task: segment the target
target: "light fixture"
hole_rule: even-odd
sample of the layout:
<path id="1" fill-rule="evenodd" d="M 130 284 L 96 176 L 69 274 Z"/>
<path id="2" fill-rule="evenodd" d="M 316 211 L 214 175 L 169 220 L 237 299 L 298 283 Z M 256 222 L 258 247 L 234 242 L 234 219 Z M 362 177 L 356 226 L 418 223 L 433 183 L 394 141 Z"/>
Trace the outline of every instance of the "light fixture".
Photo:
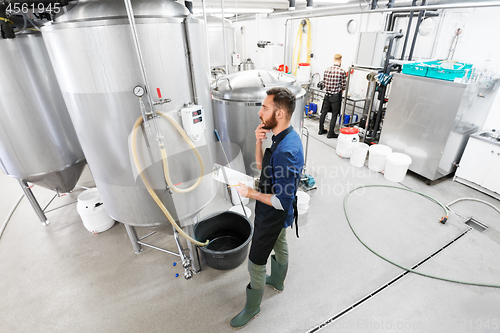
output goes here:
<path id="1" fill-rule="evenodd" d="M 289 6 L 288 10 L 292 11 L 295 10 L 295 0 L 288 0 L 289 2 Z"/>
<path id="2" fill-rule="evenodd" d="M 306 8 L 310 9 L 313 8 L 313 0 L 306 0 Z"/>

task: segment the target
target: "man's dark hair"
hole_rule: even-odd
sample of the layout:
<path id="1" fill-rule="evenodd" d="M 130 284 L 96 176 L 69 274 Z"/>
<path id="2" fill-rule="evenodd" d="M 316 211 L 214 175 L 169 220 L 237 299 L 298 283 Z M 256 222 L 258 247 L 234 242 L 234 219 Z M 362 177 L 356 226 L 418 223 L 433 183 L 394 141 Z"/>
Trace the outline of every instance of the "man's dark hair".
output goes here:
<path id="1" fill-rule="evenodd" d="M 296 98 L 294 94 L 288 89 L 283 87 L 275 87 L 270 89 L 266 92 L 268 96 L 270 95 L 274 95 L 273 100 L 274 104 L 277 109 L 281 109 L 285 110 L 288 120 L 290 120 L 295 109 L 296 102 Z"/>

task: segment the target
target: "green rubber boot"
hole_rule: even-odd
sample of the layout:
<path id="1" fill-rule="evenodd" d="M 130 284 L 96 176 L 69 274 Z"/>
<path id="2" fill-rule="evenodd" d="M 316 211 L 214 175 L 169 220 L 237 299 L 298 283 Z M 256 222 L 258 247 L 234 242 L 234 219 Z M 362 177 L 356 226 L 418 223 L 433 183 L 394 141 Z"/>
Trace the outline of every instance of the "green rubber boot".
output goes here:
<path id="1" fill-rule="evenodd" d="M 274 254 L 271 257 L 271 275 L 266 277 L 266 284 L 272 286 L 276 291 L 281 292 L 284 290 L 284 282 L 287 272 L 288 267 L 288 263 L 284 264 L 281 264 L 277 262 Z"/>
<path id="2" fill-rule="evenodd" d="M 264 292 L 264 289 L 261 290 L 251 289 L 249 283 L 246 288 L 246 304 L 244 309 L 237 315 L 231 320 L 230 324 L 232 328 L 238 329 L 243 327 L 247 325 L 251 320 L 257 316 L 260 311 L 260 306 Z"/>

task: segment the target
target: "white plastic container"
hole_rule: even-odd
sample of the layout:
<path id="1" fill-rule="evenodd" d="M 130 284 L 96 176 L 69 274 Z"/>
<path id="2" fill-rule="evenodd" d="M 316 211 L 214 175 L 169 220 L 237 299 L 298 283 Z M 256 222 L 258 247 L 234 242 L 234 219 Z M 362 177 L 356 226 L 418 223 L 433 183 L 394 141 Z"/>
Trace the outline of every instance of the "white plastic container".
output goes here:
<path id="1" fill-rule="evenodd" d="M 80 194 L 78 196 L 77 210 L 81 218 L 86 229 L 95 234 L 105 231 L 112 227 L 115 222 L 107 213 L 97 188 L 91 188 L 93 189 L 86 190 Z"/>
<path id="2" fill-rule="evenodd" d="M 302 191 L 297 191 L 297 208 L 300 210 L 307 210 L 309 206 L 310 196 L 306 193 Z"/>
<path id="3" fill-rule="evenodd" d="M 244 216 L 245 216 L 245 213 L 243 213 L 243 208 L 242 210 L 241 204 L 236 205 L 238 206 L 234 206 L 229 209 L 229 211 L 238 213 Z M 249 218 L 250 218 L 252 214 L 251 209 L 245 206 L 246 217 Z"/>
<path id="4" fill-rule="evenodd" d="M 392 148 L 385 145 L 377 144 L 369 147 L 369 161 L 368 166 L 370 170 L 378 172 L 382 172 L 384 170 L 386 162 L 386 156 L 392 152 Z"/>
<path id="5" fill-rule="evenodd" d="M 342 158 L 350 158 L 352 154 L 353 150 L 353 145 L 359 142 L 359 130 L 351 127 L 348 127 L 340 129 L 340 134 L 337 141 L 336 153 Z"/>
<path id="6" fill-rule="evenodd" d="M 387 180 L 394 182 L 399 182 L 403 181 L 409 167 L 412 162 L 412 160 L 408 155 L 399 153 L 391 153 L 386 156 L 386 163 L 385 167 L 384 176 Z"/>
<path id="7" fill-rule="evenodd" d="M 300 63 L 298 64 L 297 73 L 297 80 L 302 84 L 308 84 L 310 81 L 311 71 L 311 67 L 309 63 Z"/>
<path id="8" fill-rule="evenodd" d="M 365 163 L 369 147 L 367 144 L 358 142 L 353 144 L 352 150 L 352 154 L 350 158 L 350 163 L 352 166 L 359 167 L 363 167 Z"/>

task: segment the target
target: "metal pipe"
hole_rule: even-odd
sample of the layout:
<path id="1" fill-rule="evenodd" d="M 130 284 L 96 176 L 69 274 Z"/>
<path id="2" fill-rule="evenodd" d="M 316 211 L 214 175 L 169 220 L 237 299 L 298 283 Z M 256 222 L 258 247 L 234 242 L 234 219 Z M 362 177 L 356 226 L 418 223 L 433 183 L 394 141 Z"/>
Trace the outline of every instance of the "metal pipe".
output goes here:
<path id="1" fill-rule="evenodd" d="M 372 91 L 371 97 L 370 99 L 369 108 L 367 114 L 367 118 L 365 122 L 365 129 L 363 137 L 363 143 L 366 143 L 366 138 L 369 125 L 370 116 L 372 111 L 373 103 L 375 95 L 376 90 L 375 92 L 376 83 L 377 82 L 374 81 L 370 82 L 370 87 Z"/>
<path id="2" fill-rule="evenodd" d="M 30 188 L 27 182 L 23 180 L 18 180 L 19 183 L 23 191 L 33 208 L 35 212 L 44 226 L 47 226 L 49 223 L 45 214 L 41 208 L 38 202 Z"/>
<path id="3" fill-rule="evenodd" d="M 195 104 L 199 104 L 199 100 L 196 85 L 196 80 L 194 70 L 194 66 L 193 62 L 191 58 L 192 56 L 192 52 L 191 54 L 192 47 L 190 35 L 190 30 L 188 21 L 188 17 L 184 21 L 185 33 L 186 39 L 186 43 L 188 58 L 189 66 L 190 70 L 191 84 L 193 92 L 193 99 Z"/>
<path id="4" fill-rule="evenodd" d="M 152 234 L 156 234 L 156 231 L 154 231 L 138 239 L 141 240 L 142 240 L 148 237 L 154 235 Z"/>
<path id="5" fill-rule="evenodd" d="M 287 19 L 285 22 L 285 35 L 284 46 L 284 50 L 283 73 L 286 73 L 286 57 L 287 53 L 288 29 L 288 23 L 290 19 Z"/>
<path id="6" fill-rule="evenodd" d="M 417 38 L 420 25 L 421 25 L 422 19 L 425 13 L 425 10 L 420 10 L 416 25 L 416 26 L 410 51 L 409 55 L 408 60 L 411 61 L 416 43 L 416 40 Z M 425 6 L 426 0 L 422 0 L 422 6 Z"/>
<path id="7" fill-rule="evenodd" d="M 44 212 L 47 213 L 48 213 L 56 210 L 70 205 L 78 202 L 78 200 L 74 200 L 76 201 L 73 201 L 69 203 L 62 205 L 47 211 Z"/>
<path id="8" fill-rule="evenodd" d="M 304 125 L 302 129 L 303 131 L 303 135 L 307 136 L 306 137 L 306 144 L 304 158 L 304 163 L 303 170 L 302 174 L 304 175 L 306 174 L 307 162 L 308 155 L 309 137 L 309 131 L 307 127 L 305 126 Z M 304 132 L 304 131 L 306 131 L 305 135 Z"/>
<path id="9" fill-rule="evenodd" d="M 145 85 L 149 103 L 152 109 L 154 104 L 152 97 L 150 93 L 151 91 L 150 86 L 147 75 L 141 50 L 137 33 L 135 19 L 133 12 L 132 6 L 130 0 L 124 0 L 126 8 L 130 26 L 133 38 L 136 54 L 138 58 L 142 77 Z"/>
<path id="10" fill-rule="evenodd" d="M 182 265 L 184 269 L 184 276 L 186 280 L 190 280 L 192 277 L 193 273 L 191 269 L 191 259 L 187 257 L 182 246 L 179 237 L 178 232 L 174 227 L 174 238 L 176 242 L 178 249 L 179 253 L 179 257 L 181 258 Z M 188 242 L 188 244 L 190 243 L 192 242 Z"/>
<path id="11" fill-rule="evenodd" d="M 177 253 L 161 248 L 141 241 L 138 241 L 137 243 L 143 246 L 145 246 L 162 252 L 176 256 L 180 257 L 181 256 Z"/>
<path id="12" fill-rule="evenodd" d="M 415 11 L 411 10 L 409 16 L 409 20 L 404 42 L 401 56 L 400 60 L 404 60 L 404 55 L 406 51 L 407 41 L 408 43 L 409 34 L 413 18 L 414 12 Z M 412 2 L 412 6 L 413 8 L 416 4 L 417 0 L 413 0 Z"/>
<path id="13" fill-rule="evenodd" d="M 391 36 L 387 51 L 385 60 L 384 69 L 384 73 L 388 75 L 390 72 L 390 68 L 391 68 L 390 64 L 389 64 L 393 46 L 394 40 L 400 38 L 404 36 L 401 34 L 397 34 L 393 36 Z"/>
<path id="14" fill-rule="evenodd" d="M 195 245 L 191 242 L 187 242 L 187 246 L 190 253 L 191 259 L 191 265 L 193 272 L 193 273 L 197 274 L 202 271 L 201 270 L 201 266 L 198 251 L 196 245 Z M 197 223 L 199 219 L 199 214 L 192 219 L 193 224 L 187 225 L 184 229 L 192 238 L 194 235 L 193 223 Z"/>
<path id="15" fill-rule="evenodd" d="M 354 70 L 354 65 L 351 65 L 351 66 L 348 73 L 347 80 L 346 84 L 345 95 L 343 99 L 342 108 L 340 116 L 340 127 L 341 129 L 344 125 L 344 121 L 347 103 L 347 96 L 350 83 L 350 79 L 353 68 Z M 336 119 L 335 119 L 330 120 L 336 122 Z"/>
<path id="16" fill-rule="evenodd" d="M 293 13 L 285 12 L 286 11 L 268 14 L 268 18 L 272 18 L 282 16 L 296 15 L 297 16 L 286 19 L 291 20 L 309 18 L 335 16 L 341 16 L 346 15 L 375 13 L 394 12 L 408 12 L 416 9 L 410 6 L 376 9 L 368 11 L 359 9 L 359 4 L 354 5 L 338 6 L 323 6 L 305 10 L 297 10 Z M 420 6 L 418 10 L 423 10 L 454 9 L 480 8 L 485 7 L 496 7 L 500 6 L 500 1 L 493 1 L 491 2 L 478 2 L 454 4 L 441 4 Z M 340 12 L 343 8 L 347 11 Z M 317 14 L 313 13 L 317 12 Z"/>
<path id="17" fill-rule="evenodd" d="M 44 213 L 45 211 L 48 207 L 58 195 L 57 193 L 56 193 L 49 202 L 43 209 Z"/>
<path id="18" fill-rule="evenodd" d="M 127 224 L 124 224 L 126 230 L 133 247 L 134 251 L 136 254 L 140 254 L 143 250 L 138 238 L 137 233 L 134 227 Z"/>
<path id="19" fill-rule="evenodd" d="M 153 109 L 154 105 L 153 99 L 151 93 L 152 92 L 147 75 L 146 70 L 137 32 L 135 20 L 132 5 L 130 0 L 124 0 L 125 6 L 126 6 L 127 14 L 135 48 L 136 54 L 138 58 L 140 68 L 142 77 L 146 88 L 146 92 L 150 106 L 153 122 L 157 136 L 157 138 L 162 145 L 162 139 Z M 146 124 L 147 119 L 144 119 L 144 123 Z"/>
<path id="20" fill-rule="evenodd" d="M 225 18 L 224 13 L 225 13 L 224 6 L 224 0 L 221 0 L 221 4 L 222 20 L 223 39 L 224 49 L 225 68 L 227 74 L 229 72 L 228 69 L 227 47 L 226 40 Z"/>

